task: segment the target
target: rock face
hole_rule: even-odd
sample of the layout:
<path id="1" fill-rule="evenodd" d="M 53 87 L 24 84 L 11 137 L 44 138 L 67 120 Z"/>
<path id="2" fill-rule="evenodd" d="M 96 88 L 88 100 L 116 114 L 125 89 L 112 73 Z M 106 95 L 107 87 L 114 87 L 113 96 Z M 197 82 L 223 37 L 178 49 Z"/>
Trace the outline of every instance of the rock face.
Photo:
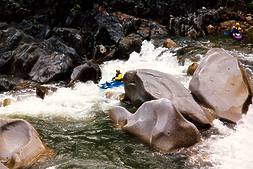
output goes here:
<path id="1" fill-rule="evenodd" d="M 172 76 L 168 74 L 153 70 L 147 69 L 140 69 L 136 70 L 127 72 L 124 76 L 124 85 L 126 96 L 130 100 L 133 105 L 138 106 L 147 101 L 153 100 L 155 99 L 166 98 L 172 101 L 173 104 L 179 112 L 183 114 L 186 118 L 193 122 L 197 125 L 202 126 L 210 126 L 213 119 L 208 119 L 209 115 L 207 115 L 195 101 L 190 93 L 190 91 L 185 88 L 181 83 L 177 81 L 177 79 Z"/>
<path id="2" fill-rule="evenodd" d="M 167 99 L 160 99 L 146 102 L 133 114 L 129 113 L 128 111 L 123 108 L 116 108 L 109 114 L 112 120 L 113 121 L 123 126 L 123 130 L 135 135 L 143 141 L 149 144 L 156 149 L 167 152 L 183 147 L 188 147 L 200 141 L 200 134 L 197 128 L 193 124 L 189 122 L 177 111 L 172 102 Z"/>
<path id="3" fill-rule="evenodd" d="M 83 82 L 85 82 L 89 80 L 93 81 L 94 83 L 98 83 L 101 78 L 101 70 L 99 66 L 99 65 L 89 62 L 88 63 L 75 67 L 71 75 L 71 82 L 75 82 L 73 81 L 79 80 Z"/>
<path id="4" fill-rule="evenodd" d="M 13 169 L 19 168 L 28 167 L 32 164 L 38 159 L 39 155 L 45 151 L 45 148 L 42 143 L 35 129 L 27 122 L 23 120 L 0 119 L 0 161 L 9 168 L 15 168 Z"/>
<path id="5" fill-rule="evenodd" d="M 200 64 L 194 74 L 189 87 L 193 95 L 197 97 L 200 102 L 206 105 L 215 110 L 220 118 L 236 122 L 240 119 L 243 112 L 242 110 L 245 103 L 249 95 L 249 90 L 247 86 L 247 82 L 245 82 L 242 73 L 238 64 L 238 60 L 224 50 L 224 49 L 215 48 L 208 51 L 204 59 Z"/>
<path id="6" fill-rule="evenodd" d="M 62 79 L 62 77 L 68 73 L 73 66 L 73 64 L 72 59 L 68 56 L 64 54 L 59 54 L 56 52 L 52 54 L 51 55 L 41 56 L 35 64 L 33 68 L 29 74 L 32 80 L 42 83 L 50 82 L 50 81 L 58 79 Z"/>

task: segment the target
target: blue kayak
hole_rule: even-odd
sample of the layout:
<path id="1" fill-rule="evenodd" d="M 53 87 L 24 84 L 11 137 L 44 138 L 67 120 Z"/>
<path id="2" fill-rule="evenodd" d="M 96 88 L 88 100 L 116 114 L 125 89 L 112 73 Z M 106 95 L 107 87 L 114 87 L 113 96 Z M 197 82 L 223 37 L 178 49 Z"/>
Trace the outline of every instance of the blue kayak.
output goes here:
<path id="1" fill-rule="evenodd" d="M 112 81 L 108 82 L 101 84 L 97 85 L 102 89 L 105 89 L 117 87 L 122 86 L 124 83 L 121 81 Z"/>

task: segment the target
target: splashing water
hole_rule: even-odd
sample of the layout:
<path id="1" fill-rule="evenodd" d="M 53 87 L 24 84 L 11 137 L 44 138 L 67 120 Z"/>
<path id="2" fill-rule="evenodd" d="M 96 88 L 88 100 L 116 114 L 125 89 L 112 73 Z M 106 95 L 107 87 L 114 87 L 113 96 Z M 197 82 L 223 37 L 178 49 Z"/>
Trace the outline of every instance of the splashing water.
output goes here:
<path id="1" fill-rule="evenodd" d="M 59 87 L 56 92 L 50 94 L 43 100 L 36 98 L 34 91 L 31 95 L 19 96 L 8 96 L 8 93 L 0 96 L 0 100 L 7 97 L 10 97 L 13 102 L 10 106 L 4 107 L 0 107 L 0 115 L 22 114 L 31 116 L 48 117 L 64 117 L 79 118 L 77 119 L 88 117 L 93 115 L 92 112 L 104 110 L 106 106 L 118 104 L 118 101 L 105 99 L 105 92 L 111 91 L 115 94 L 123 93 L 124 91 L 123 87 L 107 90 L 99 89 L 97 85 L 91 82 L 86 83 L 77 83 L 73 89 L 69 88 Z M 185 71 L 190 62 L 188 62 L 183 66 L 179 66 L 176 58 L 168 49 L 160 47 L 155 49 L 154 45 L 150 42 L 145 41 L 144 40 L 140 54 L 135 52 L 131 54 L 129 60 L 125 61 L 121 61 L 117 60 L 113 61 L 109 61 L 101 65 L 102 77 L 101 83 L 106 81 L 110 81 L 115 74 L 115 69 L 120 69 L 122 73 L 124 73 L 129 70 L 144 68 L 157 70 L 174 75 L 181 80 L 183 84 L 187 86 L 190 78 L 185 75 Z"/>
<path id="2" fill-rule="evenodd" d="M 253 106 L 251 105 L 247 115 L 243 117 L 243 119 L 239 122 L 234 130 L 229 128 L 219 123 L 214 126 L 217 127 L 221 135 L 214 137 L 207 141 L 210 147 L 207 151 L 209 154 L 209 159 L 213 166 L 212 169 L 248 169 L 253 168 L 253 131 Z"/>
<path id="3" fill-rule="evenodd" d="M 102 90 L 95 84 L 91 82 L 86 83 L 76 83 L 73 88 L 57 87 L 57 91 L 49 94 L 42 100 L 35 96 L 35 91 L 23 92 L 23 94 L 13 94 L 9 92 L 0 94 L 0 99 L 9 98 L 14 101 L 8 106 L 4 107 L 0 107 L 0 116 L 19 115 L 24 115 L 34 117 L 28 120 L 33 123 L 45 141 L 52 148 L 58 151 L 57 157 L 51 162 L 45 165 L 47 169 L 66 168 L 85 168 L 90 165 L 94 168 L 105 166 L 108 168 L 115 168 L 121 166 L 121 168 L 165 168 L 169 166 L 172 168 L 185 168 L 184 159 L 171 156 L 166 156 L 155 153 L 144 146 L 135 139 L 121 133 L 111 127 L 108 123 L 107 119 L 102 116 L 95 119 L 96 112 L 100 112 L 112 105 L 119 104 L 118 100 L 108 99 L 105 98 L 105 93 L 109 91 L 116 93 L 124 93 L 123 87 L 119 87 L 114 89 Z M 237 126 L 235 130 L 228 127 L 218 120 L 214 121 L 214 127 L 219 131 L 219 135 L 214 135 L 204 141 L 202 147 L 198 148 L 198 155 L 204 154 L 208 158 L 204 159 L 212 165 L 202 165 L 194 164 L 192 168 L 225 169 L 248 169 L 253 168 L 253 133 L 253 105 L 249 110 L 248 115 L 244 117 Z M 157 48 L 150 42 L 144 41 L 140 53 L 135 52 L 131 54 L 129 60 L 123 62 L 118 60 L 105 62 L 101 67 L 102 73 L 101 83 L 108 81 L 115 75 L 115 70 L 119 68 L 123 74 L 129 70 L 145 68 L 152 69 L 171 74 L 180 80 L 185 87 L 188 87 L 190 77 L 186 76 L 186 70 L 191 61 L 186 60 L 185 66 L 178 65 L 177 59 L 170 50 L 161 47 Z M 47 120 L 52 117 L 60 117 L 67 120 Z"/>

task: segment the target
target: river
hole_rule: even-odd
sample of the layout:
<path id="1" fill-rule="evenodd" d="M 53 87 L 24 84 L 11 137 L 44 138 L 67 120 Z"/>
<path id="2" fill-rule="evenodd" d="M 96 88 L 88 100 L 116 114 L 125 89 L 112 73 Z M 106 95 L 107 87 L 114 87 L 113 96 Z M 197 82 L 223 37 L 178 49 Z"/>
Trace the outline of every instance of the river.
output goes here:
<path id="1" fill-rule="evenodd" d="M 45 161 L 37 164 L 32 168 L 63 169 L 96 168 L 159 168 L 181 169 L 183 168 L 232 169 L 246 169 L 253 168 L 253 132 L 253 108 L 249 112 L 235 128 L 225 124 L 218 120 L 215 120 L 213 129 L 208 133 L 209 137 L 203 137 L 202 142 L 195 146 L 188 149 L 183 149 L 176 152 L 164 154 L 155 151 L 140 142 L 134 136 L 125 133 L 118 129 L 113 127 L 105 112 L 112 106 L 120 104 L 118 100 L 105 98 L 105 93 L 110 90 L 102 90 L 95 84 L 91 82 L 83 83 L 78 82 L 73 88 L 68 88 L 64 87 L 60 84 L 50 84 L 58 90 L 51 92 L 43 100 L 36 98 L 34 90 L 27 90 L 16 92 L 8 92 L 0 94 L 0 99 L 9 97 L 13 100 L 12 104 L 6 107 L 0 107 L 0 116 L 23 118 L 32 123 L 41 136 L 42 140 L 48 147 L 54 151 L 54 155 Z M 191 61 L 187 58 L 183 66 L 178 63 L 176 53 L 161 47 L 155 48 L 151 42 L 144 41 L 140 53 L 132 53 L 128 61 L 109 61 L 101 65 L 102 75 L 101 83 L 110 80 L 114 75 L 116 69 L 120 69 L 123 73 L 129 70 L 143 68 L 153 69 L 172 74 L 182 82 L 187 88 L 191 77 L 186 76 L 186 70 Z M 116 94 L 124 93 L 123 86 L 110 91 Z M 208 46 L 212 42 L 205 40 L 202 44 Z M 203 55 L 198 54 L 200 61 Z M 246 52 L 245 56 L 250 56 Z"/>

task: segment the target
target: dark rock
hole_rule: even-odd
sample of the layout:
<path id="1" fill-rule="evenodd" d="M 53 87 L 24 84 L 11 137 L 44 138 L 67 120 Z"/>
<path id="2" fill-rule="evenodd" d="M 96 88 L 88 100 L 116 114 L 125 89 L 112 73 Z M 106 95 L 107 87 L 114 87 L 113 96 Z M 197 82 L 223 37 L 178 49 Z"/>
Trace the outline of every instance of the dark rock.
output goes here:
<path id="1" fill-rule="evenodd" d="M 13 88 L 14 84 L 10 82 L 10 81 L 5 78 L 0 78 L 0 92 L 7 91 Z"/>
<path id="2" fill-rule="evenodd" d="M 209 115 L 205 114 L 209 112 L 204 112 L 201 108 L 195 101 L 190 93 L 190 91 L 185 88 L 177 79 L 172 76 L 168 74 L 153 70 L 147 69 L 138 69 L 140 70 L 129 71 L 125 74 L 123 79 L 126 97 L 130 100 L 133 105 L 139 106 L 145 102 L 151 100 L 163 98 L 166 98 L 172 101 L 177 110 L 184 115 L 184 117 L 188 119 L 198 126 L 211 126 L 213 119 L 208 119 Z"/>
<path id="3" fill-rule="evenodd" d="M 56 52 L 49 55 L 41 56 L 35 64 L 32 69 L 29 75 L 31 79 L 40 83 L 46 83 L 51 81 L 55 81 L 61 79 L 65 79 L 69 78 L 68 74 L 73 67 L 73 62 L 71 58 L 67 55 L 63 54 L 60 54 Z"/>
<path id="4" fill-rule="evenodd" d="M 75 68 L 74 69 L 71 75 L 71 83 L 72 83 L 77 80 L 79 80 L 83 82 L 85 82 L 89 80 L 93 81 L 94 83 L 98 83 L 100 81 L 101 77 L 101 70 L 99 66 L 99 65 L 89 62 L 83 65 L 78 66 Z"/>
<path id="5" fill-rule="evenodd" d="M 49 88 L 45 86 L 37 85 L 36 88 L 36 96 L 42 99 L 46 98 L 45 97 L 45 95 L 47 95 L 49 91 Z"/>
<path id="6" fill-rule="evenodd" d="M 129 35 L 121 39 L 119 43 L 116 51 L 114 55 L 114 58 L 127 59 L 128 59 L 130 54 L 135 51 L 136 52 L 140 52 L 143 39 L 140 35 L 136 34 L 129 34 Z"/>
<path id="7" fill-rule="evenodd" d="M 196 38 L 202 36 L 203 36 L 209 33 L 212 34 L 217 30 L 212 27 L 211 30 L 209 25 L 215 26 L 219 24 L 221 22 L 228 20 L 232 18 L 240 20 L 241 16 L 238 15 L 238 13 L 242 13 L 244 12 L 239 12 L 232 9 L 224 8 L 221 8 L 217 9 L 200 9 L 198 10 L 194 13 L 190 13 L 184 17 L 180 16 L 175 17 L 171 16 L 169 21 L 167 25 L 167 28 L 170 33 L 176 35 L 184 36 L 188 36 L 192 38 Z"/>
<path id="8" fill-rule="evenodd" d="M 81 33 L 80 30 L 71 28 L 62 28 L 56 27 L 58 28 L 54 28 L 50 31 L 48 36 L 55 36 L 60 38 L 62 42 L 68 46 L 74 48 L 77 53 L 80 56 L 82 56 L 81 61 L 84 62 L 86 61 L 84 56 L 86 55 L 85 51 L 85 47 L 84 45 L 85 43 Z"/>
<path id="9" fill-rule="evenodd" d="M 25 43 L 30 43 L 34 41 L 32 37 L 30 36 L 25 35 L 23 32 L 18 30 L 14 28 L 7 28 L 9 29 L 1 30 L 0 31 L 0 72 L 4 74 L 5 73 L 10 74 L 11 72 L 12 67 L 12 63 L 14 59 L 13 54 L 15 52 L 13 52 L 20 44 Z"/>
<path id="10" fill-rule="evenodd" d="M 75 50 L 71 47 L 69 47 L 63 43 L 56 37 L 51 37 L 50 39 L 46 40 L 42 43 L 42 48 L 48 52 L 49 53 L 56 52 L 60 54 L 63 54 L 67 56 L 72 60 L 74 65 L 76 65 L 80 64 L 82 59 L 79 57 Z"/>
<path id="11" fill-rule="evenodd" d="M 115 16 L 113 16 L 102 14 L 98 14 L 95 18 L 99 27 L 100 31 L 98 35 L 97 36 L 97 40 L 96 38 L 97 43 L 105 44 L 107 44 L 111 42 L 107 42 L 105 43 L 104 38 L 105 34 L 108 34 L 109 36 L 107 40 L 113 41 L 110 43 L 115 44 L 118 43 L 120 39 L 124 36 L 123 29 L 121 25 Z"/>
<path id="12" fill-rule="evenodd" d="M 39 58 L 46 55 L 47 54 L 46 51 L 39 47 L 39 44 L 32 43 L 30 44 L 25 43 L 21 45 L 18 48 L 13 51 L 13 60 L 11 68 L 11 74 L 16 76 L 19 77 L 27 78 L 29 77 L 28 75 L 32 68 Z"/>
<path id="13" fill-rule="evenodd" d="M 158 99 L 160 100 L 149 101 L 145 103 L 133 114 L 122 108 L 115 108 L 110 111 L 109 115 L 113 121 L 119 124 L 123 125 L 122 129 L 136 136 L 142 140 L 156 149 L 162 151 L 169 152 L 179 148 L 192 146 L 193 145 L 200 141 L 200 134 L 197 128 L 191 123 L 186 120 L 177 110 L 173 105 L 173 103 L 167 99 Z"/>
<path id="14" fill-rule="evenodd" d="M 116 16 L 119 21 L 123 27 L 124 32 L 125 36 L 131 34 L 131 33 L 135 33 L 139 28 L 141 26 L 142 20 L 142 19 L 131 16 L 120 12 L 116 12 Z"/>
<path id="15" fill-rule="evenodd" d="M 208 51 L 204 59 L 200 64 L 194 74 L 189 87 L 193 95 L 198 98 L 199 102 L 213 109 L 217 113 L 218 117 L 229 121 L 236 122 L 241 119 L 243 107 L 250 94 L 249 91 L 248 84 L 245 80 L 238 64 L 238 60 L 223 49 L 215 48 Z"/>
<path id="16" fill-rule="evenodd" d="M 27 20 L 23 20 L 21 23 L 17 24 L 16 28 L 23 30 L 25 33 L 30 35 L 36 38 L 41 40 L 47 37 L 50 31 L 50 27 L 47 25 L 40 24 L 34 21 Z"/>

